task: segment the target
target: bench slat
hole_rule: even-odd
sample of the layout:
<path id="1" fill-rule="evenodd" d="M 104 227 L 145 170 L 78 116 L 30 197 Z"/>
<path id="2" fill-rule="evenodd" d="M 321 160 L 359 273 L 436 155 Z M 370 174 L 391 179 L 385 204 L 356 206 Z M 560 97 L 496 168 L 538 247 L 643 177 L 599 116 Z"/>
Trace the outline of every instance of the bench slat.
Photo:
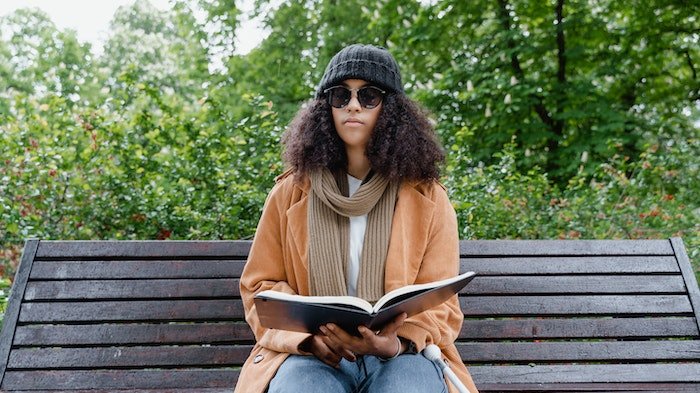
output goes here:
<path id="1" fill-rule="evenodd" d="M 642 314 L 646 315 L 669 314 L 689 314 L 693 311 L 687 296 L 665 295 L 650 295 L 632 296 L 622 295 L 616 296 L 602 295 L 600 296 L 491 296 L 487 297 L 477 296 L 460 297 L 460 303 L 465 316 L 483 316 L 487 317 L 500 316 L 517 316 L 578 315 L 582 316 L 595 314 L 600 315 L 633 315 Z"/>
<path id="2" fill-rule="evenodd" d="M 133 261 L 115 260 L 75 261 L 36 261 L 29 279 L 36 280 L 97 279 L 146 279 L 179 278 L 187 279 L 198 278 L 237 278 L 241 275 L 245 262 L 229 260 L 216 260 L 176 260 L 170 261 L 154 260 L 150 261 L 140 260 Z"/>
<path id="3" fill-rule="evenodd" d="M 185 260 L 89 260 L 83 261 L 67 260 L 35 261 L 30 278 L 36 280 L 47 279 L 108 279 L 131 278 L 206 278 L 239 277 L 245 264 L 245 260 Z M 546 257 L 518 258 L 463 258 L 459 267 L 462 272 L 475 271 L 482 275 L 545 274 L 607 274 L 642 273 L 680 273 L 677 261 L 672 256 L 652 257 L 567 257 Z"/>
<path id="4" fill-rule="evenodd" d="M 669 240 L 646 240 L 642 242 L 631 240 L 479 240 L 475 241 L 460 241 L 460 254 L 467 256 L 494 256 L 531 255 L 585 255 L 589 256 L 610 255 L 675 255 Z"/>
<path id="5" fill-rule="evenodd" d="M 181 388 L 231 388 L 235 385 L 239 373 L 239 369 L 213 370 L 200 370 L 173 369 L 169 370 L 87 370 L 33 371 L 7 371 L 1 389 L 9 390 L 36 389 L 64 390 L 81 389 L 158 389 Z"/>
<path id="6" fill-rule="evenodd" d="M 485 258 L 481 257 L 469 258 L 461 258 L 460 267 L 461 272 L 474 271 L 484 275 L 494 275 L 501 274 L 505 275 L 520 274 L 607 274 L 652 273 L 681 273 L 676 259 L 672 256 L 614 256 L 602 257 L 598 256 L 578 257 L 546 256 L 548 257 L 513 257 Z"/>
<path id="7" fill-rule="evenodd" d="M 69 281 L 35 281 L 28 284 L 24 299 L 31 301 L 53 299 L 69 300 L 74 299 L 107 299 L 184 298 L 200 297 L 205 298 L 221 298 L 240 297 L 239 284 L 239 279 L 187 279 L 167 280 L 154 279 L 150 280 L 91 280 Z"/>
<path id="8" fill-rule="evenodd" d="M 677 382 L 700 382 L 700 363 L 675 363 L 671 364 L 616 364 L 594 365 L 546 365 L 529 366 L 525 365 L 505 366 L 469 366 L 473 378 L 481 384 L 497 384 L 501 385 L 525 383 L 614 383 L 631 382 L 635 383 L 646 382 L 656 383 Z"/>
<path id="9" fill-rule="evenodd" d="M 487 383 L 477 383 L 480 393 L 495 392 L 493 393 L 512 392 L 592 392 L 598 393 L 603 392 L 632 393 L 644 392 L 663 393 L 693 392 L 697 393 L 698 389 L 698 384 L 688 383 L 545 383 L 527 384 L 519 383 L 509 384 Z"/>
<path id="10" fill-rule="evenodd" d="M 11 353 L 8 365 L 8 369 L 25 369 L 92 368 L 96 369 L 105 368 L 121 368 L 136 367 L 143 368 L 230 366 L 241 365 L 250 353 L 253 345 L 216 345 L 214 346 L 179 346 L 115 347 L 77 348 L 28 348 L 16 349 Z"/>
<path id="11" fill-rule="evenodd" d="M 685 293 L 685 284 L 681 275 L 662 275 L 658 276 L 642 275 L 624 275 L 616 276 L 612 275 L 600 276 L 500 276 L 494 277 L 477 275 L 472 282 L 459 293 L 466 294 L 516 294 L 520 295 L 537 294 L 607 294 L 676 293 L 681 294 Z"/>
<path id="12" fill-rule="evenodd" d="M 657 383 L 684 382 L 689 386 L 688 382 L 700 382 L 700 364 L 673 364 L 582 365 L 512 366 L 470 366 L 470 372 L 479 385 L 488 385 L 495 391 L 513 384 L 557 384 L 561 386 L 567 383 Z M 107 370 L 8 371 L 1 388 L 9 390 L 34 389 L 84 389 L 107 388 L 130 388 L 143 389 L 197 387 L 232 387 L 237 379 L 239 370 Z"/>
<path id="13" fill-rule="evenodd" d="M 75 257 L 88 258 L 111 257 L 176 257 L 184 255 L 216 257 L 240 256 L 245 257 L 250 249 L 251 241 L 166 241 L 102 241 L 98 243 L 93 241 L 42 241 L 37 251 L 37 259 Z M 478 241 L 460 241 L 460 254 L 473 256 L 477 255 L 484 256 L 496 255 L 500 256 L 519 255 L 675 255 L 669 240 L 647 240 L 643 242 L 626 240 L 538 240 L 534 241 L 520 240 L 516 241 L 508 240 L 482 240 Z"/>
<path id="14" fill-rule="evenodd" d="M 460 297 L 461 306 L 465 316 L 487 316 L 566 315 L 570 314 L 585 315 L 635 315 L 639 314 L 656 315 L 670 314 L 675 315 L 692 313 L 692 309 L 687 296 L 665 295 L 621 296 L 600 295 L 602 296 L 476 296 Z M 244 319 L 243 305 L 240 299 L 224 300 L 110 301 L 44 303 L 46 302 L 23 303 L 19 319 L 22 323 L 39 322 L 115 321 L 202 320 Z"/>
<path id="15" fill-rule="evenodd" d="M 145 299 L 168 298 L 191 298 L 195 297 L 218 298 L 240 297 L 239 279 L 195 279 L 101 280 L 51 281 L 30 281 L 25 292 L 25 300 L 32 301 L 51 299 L 71 300 L 86 299 Z M 580 276 L 570 277 L 562 276 L 546 277 L 530 276 L 508 277 L 490 277 L 478 276 L 459 293 L 463 294 L 553 294 L 557 293 L 568 294 L 620 294 L 685 293 L 685 285 L 681 275 L 666 276 L 646 276 Z"/>
<path id="16" fill-rule="evenodd" d="M 13 369 L 91 368 L 104 368 L 138 366 L 152 367 L 218 365 L 235 365 L 243 362 L 250 350 L 250 345 L 237 346 L 189 347 L 140 347 L 16 349 L 10 359 L 9 367 Z M 465 362 L 477 363 L 482 362 L 496 363 L 500 361 L 513 362 L 568 361 L 590 362 L 618 360 L 643 360 L 652 357 L 656 359 L 677 360 L 692 359 L 696 358 L 700 346 L 698 342 L 660 341 L 644 342 L 530 343 L 506 343 L 458 344 L 458 348 Z"/>
<path id="17" fill-rule="evenodd" d="M 139 366 L 146 367 L 236 365 L 243 364 L 252 346 L 247 345 L 224 346 L 170 347 L 166 346 L 150 347 L 45 348 L 15 349 L 11 354 L 8 369 L 100 368 L 127 367 Z M 649 341 L 645 342 L 628 342 L 520 343 L 458 343 L 457 347 L 465 363 L 493 363 L 576 362 L 580 363 L 614 361 L 629 361 L 650 359 L 679 361 L 696 359 L 700 346 L 697 342 L 691 343 L 680 341 Z"/>
<path id="18" fill-rule="evenodd" d="M 31 325 L 18 327 L 15 337 L 14 346 L 48 346 L 101 344 L 108 345 L 160 342 L 167 344 L 243 342 L 250 342 L 255 338 L 246 322 L 216 323 L 174 324 L 109 324 L 87 325 Z M 625 318 L 603 319 L 598 318 L 511 320 L 465 320 L 459 336 L 461 340 L 595 338 L 645 338 L 668 337 L 696 337 L 699 333 L 694 318 L 670 318 Z"/>
<path id="19" fill-rule="evenodd" d="M 252 241 L 141 241 L 137 240 L 131 241 L 51 241 L 41 240 L 37 252 L 37 259 L 84 258 L 144 258 L 149 257 L 162 259 L 163 258 L 201 257 L 222 258 L 239 257 L 246 260 Z"/>
<path id="20" fill-rule="evenodd" d="M 130 388 L 126 389 L 110 389 L 109 393 L 178 393 L 232 393 L 232 387 L 224 388 L 203 388 L 193 388 L 177 389 L 173 388 L 161 389 L 134 389 Z M 13 393 L 57 393 L 61 392 L 74 393 L 96 393 L 100 392 L 93 389 L 72 389 L 68 390 L 62 390 L 58 391 L 54 390 L 12 390 Z"/>
<path id="21" fill-rule="evenodd" d="M 517 319 L 495 320 L 473 320 L 467 319 L 463 324 L 459 337 L 464 340 L 527 339 L 595 338 L 644 338 L 667 337 L 697 337 L 700 333 L 694 318 L 667 317 L 665 318 L 586 318 L 564 319 Z"/>
<path id="22" fill-rule="evenodd" d="M 92 321 L 140 321 L 201 320 L 205 321 L 243 319 L 244 313 L 241 300 L 170 300 L 168 301 L 119 301 L 85 302 L 37 303 L 24 303 L 22 307 L 19 320 L 24 323 L 35 322 L 69 322 Z"/>
<path id="23" fill-rule="evenodd" d="M 458 343 L 457 346 L 464 363 L 496 363 L 500 362 L 515 363 L 556 362 L 576 362 L 581 363 L 615 361 L 641 361 L 652 358 L 658 361 L 677 361 L 697 359 L 700 352 L 700 340 L 660 340 L 656 341 L 625 341 L 603 342 L 538 342 L 504 343 Z"/>
<path id="24" fill-rule="evenodd" d="M 149 324 L 109 324 L 87 325 L 31 325 L 18 327 L 15 337 L 14 345 L 21 346 L 103 345 L 118 345 L 160 343 L 165 344 L 196 344 L 237 342 L 248 343 L 254 340 L 253 332 L 245 322 L 224 322 L 220 323 L 197 323 L 193 324 L 175 323 Z"/>

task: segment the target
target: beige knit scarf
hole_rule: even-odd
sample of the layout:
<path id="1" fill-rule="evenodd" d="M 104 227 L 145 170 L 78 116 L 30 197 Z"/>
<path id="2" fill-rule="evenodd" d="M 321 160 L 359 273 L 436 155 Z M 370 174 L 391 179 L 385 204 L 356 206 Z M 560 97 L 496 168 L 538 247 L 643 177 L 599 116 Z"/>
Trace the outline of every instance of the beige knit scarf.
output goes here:
<path id="1" fill-rule="evenodd" d="M 347 295 L 346 276 L 348 260 L 349 236 L 349 217 L 368 214 L 367 225 L 361 257 L 361 263 L 358 281 L 358 297 L 373 302 L 379 299 L 384 293 L 384 271 L 394 210 L 398 192 L 398 185 L 379 175 L 374 175 L 360 187 L 352 197 L 348 197 L 348 184 L 346 174 L 340 173 L 334 176 L 329 170 L 320 170 L 310 173 L 311 184 L 308 209 L 309 245 L 309 265 L 310 291 L 312 295 Z"/>

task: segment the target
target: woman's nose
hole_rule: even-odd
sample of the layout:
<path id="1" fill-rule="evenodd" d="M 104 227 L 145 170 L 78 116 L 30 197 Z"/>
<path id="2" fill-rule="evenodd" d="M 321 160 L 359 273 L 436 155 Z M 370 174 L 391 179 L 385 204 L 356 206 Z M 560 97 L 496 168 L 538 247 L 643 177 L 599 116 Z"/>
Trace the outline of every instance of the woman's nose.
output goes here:
<path id="1" fill-rule="evenodd" d="M 361 105 L 358 98 L 356 90 L 351 93 L 351 98 L 349 102 L 348 101 L 347 109 L 350 111 L 357 111 L 361 110 Z"/>

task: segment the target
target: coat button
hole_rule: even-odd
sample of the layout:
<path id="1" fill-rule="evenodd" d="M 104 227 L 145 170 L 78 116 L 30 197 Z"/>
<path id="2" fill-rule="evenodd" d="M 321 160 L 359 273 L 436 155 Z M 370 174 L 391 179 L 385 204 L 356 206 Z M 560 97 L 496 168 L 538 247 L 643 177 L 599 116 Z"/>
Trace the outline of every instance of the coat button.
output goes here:
<path id="1" fill-rule="evenodd" d="M 254 364 L 256 364 L 260 362 L 264 359 L 264 356 L 262 355 L 256 355 L 253 361 Z"/>

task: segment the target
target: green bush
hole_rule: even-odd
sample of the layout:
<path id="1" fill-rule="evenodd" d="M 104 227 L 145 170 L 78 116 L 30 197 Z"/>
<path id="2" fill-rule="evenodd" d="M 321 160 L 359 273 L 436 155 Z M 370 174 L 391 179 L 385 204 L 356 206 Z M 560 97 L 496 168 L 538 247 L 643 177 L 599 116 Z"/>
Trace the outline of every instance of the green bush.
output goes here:
<path id="1" fill-rule="evenodd" d="M 516 170 L 517 152 L 514 143 L 509 144 L 498 155 L 500 162 L 489 166 L 474 166 L 456 144 L 452 149 L 455 153 L 448 162 L 448 175 L 445 181 L 457 212 L 460 225 L 460 237 L 470 239 L 634 239 L 682 237 L 697 275 L 700 277 L 700 207 L 696 196 L 700 187 L 700 150 L 697 138 L 648 146 L 640 161 L 632 162 L 626 157 L 616 157 L 608 163 L 600 165 L 592 176 L 580 174 L 562 188 L 551 182 L 543 171 L 535 168 L 523 173 Z"/>
<path id="2" fill-rule="evenodd" d="M 275 174 L 281 171 L 278 144 L 280 127 L 270 105 L 259 97 L 248 97 L 251 115 L 235 123 L 213 123 L 207 117 L 215 105 L 206 101 L 192 111 L 179 111 L 177 101 L 156 111 L 136 108 L 126 119 L 98 108 L 72 112 L 66 109 L 64 99 L 53 97 L 42 102 L 28 103 L 0 137 L 0 154 L 7 158 L 0 172 L 0 238 L 17 240 L 30 237 L 74 239 L 102 238 L 121 239 L 157 238 L 200 239 L 235 238 L 251 236 L 257 223 L 258 213 Z"/>

